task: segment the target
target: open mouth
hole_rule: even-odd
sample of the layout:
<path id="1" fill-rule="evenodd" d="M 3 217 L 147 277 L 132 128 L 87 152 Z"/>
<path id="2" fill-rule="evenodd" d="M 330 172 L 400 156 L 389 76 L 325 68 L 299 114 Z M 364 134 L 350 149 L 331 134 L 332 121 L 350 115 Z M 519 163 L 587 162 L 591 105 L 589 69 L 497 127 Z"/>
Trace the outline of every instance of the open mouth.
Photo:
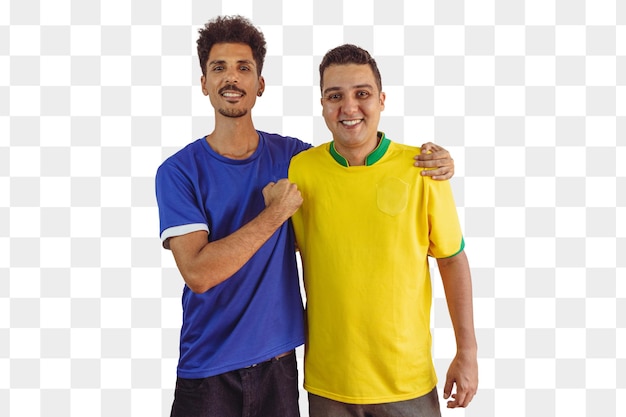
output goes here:
<path id="1" fill-rule="evenodd" d="M 222 93 L 222 97 L 227 98 L 238 98 L 243 97 L 243 94 L 239 93 L 231 92 L 224 92 L 226 93 Z"/>
<path id="2" fill-rule="evenodd" d="M 348 127 L 354 126 L 362 122 L 364 120 L 360 119 L 355 119 L 353 120 L 345 120 L 341 121 L 341 124 Z"/>
<path id="3" fill-rule="evenodd" d="M 231 86 L 230 86 L 220 90 L 219 93 L 222 97 L 227 98 L 239 98 L 244 96 L 245 92 L 235 87 Z"/>

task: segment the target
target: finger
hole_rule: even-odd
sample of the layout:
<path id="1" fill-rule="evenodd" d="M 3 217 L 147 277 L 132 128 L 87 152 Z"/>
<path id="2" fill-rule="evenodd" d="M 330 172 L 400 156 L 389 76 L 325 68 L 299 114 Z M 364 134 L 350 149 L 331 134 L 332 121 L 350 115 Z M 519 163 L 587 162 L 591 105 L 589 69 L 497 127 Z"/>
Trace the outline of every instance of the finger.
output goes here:
<path id="1" fill-rule="evenodd" d="M 428 143 L 424 143 L 421 147 L 422 151 L 426 152 L 430 151 L 432 152 L 440 150 L 442 148 L 437 145 L 431 142 L 426 142 Z"/>
<path id="2" fill-rule="evenodd" d="M 471 392 L 466 392 L 466 394 L 463 402 L 461 405 L 461 407 L 465 407 L 469 406 L 470 403 L 475 395 L 475 391 Z"/>
<path id="3" fill-rule="evenodd" d="M 416 160 L 423 161 L 433 160 L 431 159 L 436 159 L 435 157 L 436 153 L 430 153 L 425 150 L 421 150 L 421 153 L 414 156 L 415 161 Z"/>
<path id="4" fill-rule="evenodd" d="M 444 161 L 442 163 L 450 164 L 452 159 L 448 151 L 444 150 L 434 152 L 430 153 L 423 152 L 414 156 L 414 159 L 418 161 Z"/>
<path id="5" fill-rule="evenodd" d="M 475 389 L 470 391 L 466 389 L 460 388 L 457 385 L 457 392 L 451 396 L 455 399 L 452 403 L 453 408 L 459 407 L 466 408 L 470 404 L 476 393 Z"/>
<path id="6" fill-rule="evenodd" d="M 457 391 L 455 395 L 455 402 L 457 407 L 465 407 L 466 392 L 462 389 L 460 389 L 457 384 Z"/>
<path id="7" fill-rule="evenodd" d="M 448 401 L 447 404 L 447 408 L 453 409 L 459 407 L 458 403 L 455 401 Z"/>
<path id="8" fill-rule="evenodd" d="M 451 166 L 453 162 L 449 159 L 441 158 L 438 159 L 434 158 L 423 158 L 415 157 L 415 165 L 425 167 L 432 168 L 446 166 Z"/>
<path id="9" fill-rule="evenodd" d="M 442 148 L 440 148 L 428 154 L 427 155 L 432 159 L 436 159 L 447 160 L 451 159 L 448 151 Z"/>
<path id="10" fill-rule="evenodd" d="M 448 168 L 442 168 L 427 170 L 423 170 L 421 173 L 422 176 L 429 176 L 434 179 L 437 180 L 443 180 L 450 179 L 453 175 L 454 171 Z"/>
<path id="11" fill-rule="evenodd" d="M 453 165 L 435 165 L 431 167 L 423 167 L 426 168 L 431 168 L 429 169 L 424 170 L 432 173 L 430 174 L 432 175 L 443 175 L 448 172 L 453 170 L 454 169 Z"/>
<path id="12" fill-rule="evenodd" d="M 449 408 L 455 408 L 459 405 L 458 404 L 456 400 L 456 394 L 452 394 L 451 396 L 452 400 L 447 401 L 446 405 L 448 409 Z"/>

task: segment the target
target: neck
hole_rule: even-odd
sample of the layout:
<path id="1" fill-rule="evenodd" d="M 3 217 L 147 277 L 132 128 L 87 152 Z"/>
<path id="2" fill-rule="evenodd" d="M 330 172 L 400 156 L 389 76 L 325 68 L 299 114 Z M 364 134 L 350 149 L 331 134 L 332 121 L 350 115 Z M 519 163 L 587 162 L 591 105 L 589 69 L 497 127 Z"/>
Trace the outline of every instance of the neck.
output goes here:
<path id="1" fill-rule="evenodd" d="M 223 156 L 233 159 L 245 159 L 251 156 L 257 148 L 259 139 L 258 135 L 250 117 L 232 118 L 227 118 L 217 114 L 214 131 L 206 137 L 208 143 L 214 151 Z"/>
<path id="2" fill-rule="evenodd" d="M 363 152 L 359 150 L 353 152 L 349 150 L 341 149 L 336 149 L 348 162 L 349 166 L 361 166 L 365 165 L 367 155 L 371 152 Z"/>
<path id="3" fill-rule="evenodd" d="M 351 147 L 344 147 L 337 141 L 334 142 L 335 150 L 348 161 L 349 166 L 361 166 L 366 165 L 366 159 L 376 148 L 380 142 L 381 137 L 377 135 L 376 140 L 361 146 Z"/>

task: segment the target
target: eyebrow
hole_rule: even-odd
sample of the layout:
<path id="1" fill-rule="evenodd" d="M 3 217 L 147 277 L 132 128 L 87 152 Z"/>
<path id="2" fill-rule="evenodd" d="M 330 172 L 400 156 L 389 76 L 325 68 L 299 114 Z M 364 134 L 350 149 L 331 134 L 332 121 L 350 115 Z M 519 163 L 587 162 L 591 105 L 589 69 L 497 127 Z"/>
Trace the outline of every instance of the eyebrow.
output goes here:
<path id="1" fill-rule="evenodd" d="M 350 87 L 350 89 L 358 89 L 365 88 L 374 89 L 374 87 L 370 84 L 365 83 L 367 84 L 361 84 Z M 323 95 L 325 95 L 331 92 L 339 91 L 343 89 L 340 87 L 329 87 L 323 91 Z"/>
<path id="2" fill-rule="evenodd" d="M 226 60 L 221 59 L 217 59 L 209 62 L 208 63 L 209 66 L 218 65 L 222 65 L 226 63 Z M 245 59 L 237 60 L 237 64 L 246 64 L 251 66 L 255 65 L 253 61 Z"/>

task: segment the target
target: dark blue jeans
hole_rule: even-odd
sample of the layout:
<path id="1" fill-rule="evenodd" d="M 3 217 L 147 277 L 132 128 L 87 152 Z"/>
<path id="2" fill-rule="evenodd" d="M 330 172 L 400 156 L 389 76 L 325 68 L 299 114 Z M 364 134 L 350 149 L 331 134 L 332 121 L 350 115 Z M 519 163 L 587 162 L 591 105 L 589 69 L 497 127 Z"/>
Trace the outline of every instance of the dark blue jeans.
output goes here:
<path id="1" fill-rule="evenodd" d="M 270 360 L 253 366 L 202 379 L 189 379 L 177 378 L 175 396 L 170 417 L 263 417 L 270 416 L 299 417 L 298 391 L 298 374 L 295 352 L 288 355 Z"/>

